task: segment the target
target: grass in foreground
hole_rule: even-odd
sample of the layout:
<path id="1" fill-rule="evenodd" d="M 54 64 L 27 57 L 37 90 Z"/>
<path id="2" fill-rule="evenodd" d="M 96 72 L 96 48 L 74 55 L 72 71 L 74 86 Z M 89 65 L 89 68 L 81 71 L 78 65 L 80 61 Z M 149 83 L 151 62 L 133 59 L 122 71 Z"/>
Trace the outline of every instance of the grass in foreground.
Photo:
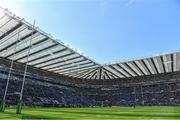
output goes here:
<path id="1" fill-rule="evenodd" d="M 5 113 L 0 113 L 0 119 L 14 119 L 12 120 L 19 119 L 49 119 L 68 120 L 180 120 L 180 107 L 138 107 L 134 108 L 130 107 L 114 107 L 110 108 L 24 108 L 21 115 L 19 115 L 15 114 L 15 109 L 6 109 Z"/>

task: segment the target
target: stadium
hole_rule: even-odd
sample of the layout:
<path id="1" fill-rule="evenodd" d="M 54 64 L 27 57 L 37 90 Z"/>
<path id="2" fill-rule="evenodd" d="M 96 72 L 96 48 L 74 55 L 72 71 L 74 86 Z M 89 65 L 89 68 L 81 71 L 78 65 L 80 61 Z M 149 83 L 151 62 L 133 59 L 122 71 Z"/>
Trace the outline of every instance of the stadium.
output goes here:
<path id="1" fill-rule="evenodd" d="M 109 64 L 100 64 L 86 56 L 78 52 L 74 49 L 57 40 L 33 24 L 28 23 L 28 22 L 5 9 L 1 8 L 0 21 L 0 97 L 1 101 L 0 110 L 0 119 L 47 119 L 80 120 L 112 120 L 116 119 L 133 120 L 180 120 L 180 53 L 179 51 L 143 58 Z"/>

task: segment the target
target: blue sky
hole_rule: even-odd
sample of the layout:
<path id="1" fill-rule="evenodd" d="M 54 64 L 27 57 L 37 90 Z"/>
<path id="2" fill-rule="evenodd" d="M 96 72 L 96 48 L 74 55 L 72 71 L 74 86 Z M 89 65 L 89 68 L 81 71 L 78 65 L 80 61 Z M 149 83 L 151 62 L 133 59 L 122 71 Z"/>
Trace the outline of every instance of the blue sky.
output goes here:
<path id="1" fill-rule="evenodd" d="M 25 18 L 29 22 L 33 23 L 33 20 L 36 20 L 36 25 L 46 32 L 51 34 L 65 43 L 69 44 L 73 47 L 78 49 L 99 63 L 107 63 L 117 61 L 121 61 L 138 58 L 151 56 L 160 53 L 175 51 L 180 50 L 180 0 L 12 0 L 0 0 L 0 4 L 3 7 L 8 7 L 10 11 L 21 17 Z"/>

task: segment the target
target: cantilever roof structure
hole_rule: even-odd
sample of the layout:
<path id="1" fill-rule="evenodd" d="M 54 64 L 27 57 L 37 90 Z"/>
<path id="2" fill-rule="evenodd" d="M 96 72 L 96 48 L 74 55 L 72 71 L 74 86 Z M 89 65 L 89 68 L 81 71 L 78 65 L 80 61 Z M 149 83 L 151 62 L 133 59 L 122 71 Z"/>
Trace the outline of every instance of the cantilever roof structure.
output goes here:
<path id="1" fill-rule="evenodd" d="M 89 58 L 79 53 L 75 50 L 67 46 L 63 43 L 53 38 L 49 35 L 38 28 L 22 19 L 11 13 L 7 10 L 1 8 L 2 13 L 0 16 L 0 57 L 16 61 L 22 63 L 26 63 L 31 66 L 45 70 L 64 75 L 71 77 L 85 79 L 117 79 L 131 77 L 147 75 L 164 73 L 169 72 L 180 71 L 180 52 L 163 55 L 142 59 L 107 65 L 101 65 L 95 62 Z"/>

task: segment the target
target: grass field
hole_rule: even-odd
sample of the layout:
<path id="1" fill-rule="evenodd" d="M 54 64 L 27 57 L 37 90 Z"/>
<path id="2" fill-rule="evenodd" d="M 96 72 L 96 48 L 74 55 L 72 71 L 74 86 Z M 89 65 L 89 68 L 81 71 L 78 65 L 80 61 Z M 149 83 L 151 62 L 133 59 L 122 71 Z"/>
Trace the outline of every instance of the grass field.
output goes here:
<path id="1" fill-rule="evenodd" d="M 108 108 L 24 108 L 21 115 L 19 115 L 15 114 L 15 109 L 6 109 L 5 113 L 0 113 L 0 119 L 14 119 L 12 120 L 19 119 L 49 119 L 68 120 L 180 120 L 180 107 L 138 107 L 134 108 L 130 107 L 114 107 L 110 108 L 106 107 Z"/>

